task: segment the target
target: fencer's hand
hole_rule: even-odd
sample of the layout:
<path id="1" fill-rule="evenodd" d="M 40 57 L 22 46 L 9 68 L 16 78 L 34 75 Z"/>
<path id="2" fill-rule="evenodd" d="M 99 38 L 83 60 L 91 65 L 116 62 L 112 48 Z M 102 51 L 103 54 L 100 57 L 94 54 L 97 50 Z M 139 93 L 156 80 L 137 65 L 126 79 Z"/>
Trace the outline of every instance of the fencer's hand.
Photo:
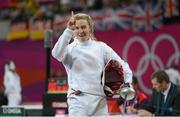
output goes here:
<path id="1" fill-rule="evenodd" d="M 75 28 L 76 20 L 75 19 L 74 12 L 72 10 L 71 16 L 67 24 L 67 27 L 72 30 L 76 29 Z"/>
<path id="2" fill-rule="evenodd" d="M 131 87 L 130 83 L 125 83 L 121 85 L 121 88 L 127 87 Z"/>

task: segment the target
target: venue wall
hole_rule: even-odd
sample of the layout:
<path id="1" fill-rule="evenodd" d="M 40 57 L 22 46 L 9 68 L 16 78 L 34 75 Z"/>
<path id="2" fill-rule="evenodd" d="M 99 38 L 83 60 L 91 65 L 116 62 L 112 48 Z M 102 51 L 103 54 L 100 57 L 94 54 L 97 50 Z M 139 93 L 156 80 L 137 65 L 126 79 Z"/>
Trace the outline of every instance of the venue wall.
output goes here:
<path id="1" fill-rule="evenodd" d="M 111 31 L 96 32 L 95 34 L 98 40 L 103 41 L 115 50 L 122 58 L 128 62 L 134 74 L 138 77 L 140 88 L 147 94 L 151 94 L 151 88 L 150 77 L 153 72 L 164 68 L 169 66 L 173 63 L 180 65 L 180 34 L 179 32 L 180 28 L 180 24 L 173 24 L 164 26 L 160 29 L 154 32 L 144 32 L 120 31 L 117 30 Z M 42 96 L 45 90 L 45 81 L 46 51 L 44 48 L 44 44 L 43 40 L 35 41 L 27 39 L 22 39 L 24 40 L 6 41 L 7 40 L 0 41 L 0 81 L 1 87 L 3 83 L 4 62 L 9 59 L 13 60 L 17 66 L 17 70 L 21 78 L 22 89 L 23 93 L 23 101 L 34 102 L 42 100 Z M 63 65 L 53 58 L 51 56 L 51 71 L 52 75 L 58 72 L 62 75 L 66 74 Z M 57 38 L 54 38 L 53 45 L 57 40 Z"/>

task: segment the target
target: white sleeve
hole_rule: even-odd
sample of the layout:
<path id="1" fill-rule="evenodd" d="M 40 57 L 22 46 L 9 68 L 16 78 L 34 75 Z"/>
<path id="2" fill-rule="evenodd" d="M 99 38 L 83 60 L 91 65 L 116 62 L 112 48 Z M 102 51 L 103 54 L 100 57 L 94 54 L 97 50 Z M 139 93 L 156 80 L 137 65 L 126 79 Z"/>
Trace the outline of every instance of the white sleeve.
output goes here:
<path id="1" fill-rule="evenodd" d="M 178 84 L 180 87 L 180 74 L 179 72 L 178 79 Z"/>
<path id="2" fill-rule="evenodd" d="M 180 86 L 180 73 L 177 69 L 176 72 L 177 84 L 178 85 Z"/>
<path id="3" fill-rule="evenodd" d="M 119 55 L 110 47 L 104 43 L 102 43 L 104 52 L 105 62 L 106 63 L 111 60 L 115 60 L 118 61 L 119 64 L 123 66 L 122 67 L 124 72 L 124 79 L 125 83 L 131 83 L 132 81 L 132 72 L 127 62 L 126 62 L 119 57 L 121 56 L 117 56 Z"/>
<path id="4" fill-rule="evenodd" d="M 55 45 L 52 50 L 52 56 L 58 60 L 61 61 L 63 58 L 65 52 L 70 40 L 71 39 L 73 35 L 73 31 L 67 28 L 66 28 L 62 35 L 61 35 Z"/>

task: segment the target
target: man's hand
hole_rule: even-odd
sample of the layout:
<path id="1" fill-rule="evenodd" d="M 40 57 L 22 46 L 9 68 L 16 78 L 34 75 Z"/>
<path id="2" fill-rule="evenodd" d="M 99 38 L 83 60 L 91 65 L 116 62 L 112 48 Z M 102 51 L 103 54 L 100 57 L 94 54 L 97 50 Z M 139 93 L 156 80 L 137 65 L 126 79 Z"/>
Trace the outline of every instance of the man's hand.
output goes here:
<path id="1" fill-rule="evenodd" d="M 75 19 L 74 12 L 72 10 L 71 16 L 67 24 L 67 27 L 72 30 L 76 29 L 75 28 L 76 20 Z"/>
<path id="2" fill-rule="evenodd" d="M 143 116 L 152 116 L 152 113 L 143 109 L 139 109 L 138 111 L 138 115 Z"/>

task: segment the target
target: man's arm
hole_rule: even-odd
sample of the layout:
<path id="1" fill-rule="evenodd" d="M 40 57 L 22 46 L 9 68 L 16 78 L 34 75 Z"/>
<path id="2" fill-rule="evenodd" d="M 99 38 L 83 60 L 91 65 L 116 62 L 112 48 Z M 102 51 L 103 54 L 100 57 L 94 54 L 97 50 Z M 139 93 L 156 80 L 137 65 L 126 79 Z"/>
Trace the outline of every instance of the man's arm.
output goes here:
<path id="1" fill-rule="evenodd" d="M 141 108 L 138 110 L 138 114 L 142 116 L 152 116 L 153 114 L 154 113 L 155 113 L 154 103 L 156 99 L 157 100 L 159 96 L 158 95 L 156 91 L 155 90 L 154 88 L 152 91 L 152 95 L 150 99 L 147 103 L 144 103 L 147 105 L 141 106 L 144 108 Z"/>
<path id="2" fill-rule="evenodd" d="M 176 97 L 175 98 L 173 110 L 173 115 L 178 116 L 176 115 L 180 115 L 180 90 L 178 90 L 178 93 Z"/>

